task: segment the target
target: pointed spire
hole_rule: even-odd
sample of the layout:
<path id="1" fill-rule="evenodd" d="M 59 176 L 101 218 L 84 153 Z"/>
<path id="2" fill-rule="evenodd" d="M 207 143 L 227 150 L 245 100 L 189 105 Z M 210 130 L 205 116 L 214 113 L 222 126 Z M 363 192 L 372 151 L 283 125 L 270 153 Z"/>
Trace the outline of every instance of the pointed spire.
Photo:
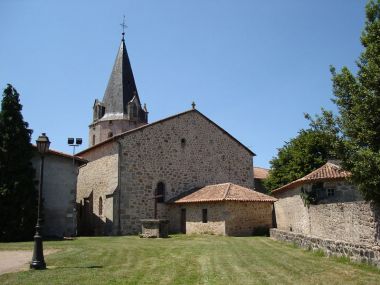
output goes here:
<path id="1" fill-rule="evenodd" d="M 127 107 L 128 103 L 136 96 L 139 103 L 140 101 L 138 95 L 137 89 L 131 66 L 126 47 L 124 37 L 124 31 L 122 34 L 123 36 L 114 64 L 110 78 L 103 98 L 103 102 L 105 109 L 105 116 L 113 114 L 113 116 L 118 115 L 122 116 L 127 113 Z M 126 25 L 123 23 L 124 27 Z"/>

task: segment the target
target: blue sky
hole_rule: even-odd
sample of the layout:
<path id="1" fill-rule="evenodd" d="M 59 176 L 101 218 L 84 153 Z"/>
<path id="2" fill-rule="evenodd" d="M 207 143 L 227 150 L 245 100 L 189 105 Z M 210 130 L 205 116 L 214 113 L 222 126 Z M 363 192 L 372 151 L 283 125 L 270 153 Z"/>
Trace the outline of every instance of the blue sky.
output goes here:
<path id="1" fill-rule="evenodd" d="M 121 38 L 121 21 L 124 13 L 127 21 L 126 42 L 141 101 L 147 103 L 150 122 L 190 109 L 192 100 L 196 102 L 197 109 L 221 126 L 256 153 L 254 161 L 255 166 L 269 167 L 269 161 L 286 141 L 295 136 L 300 129 L 308 125 L 302 113 L 318 113 L 321 106 L 330 109 L 335 109 L 330 100 L 332 93 L 329 65 L 333 65 L 339 69 L 344 65 L 355 71 L 355 61 L 362 50 L 360 35 L 364 25 L 365 0 L 322 0 L 318 1 L 302 0 L 245 1 L 209 0 L 180 1 L 176 0 L 125 1 L 82 1 L 0 0 L 0 85 L 3 89 L 7 83 L 13 84 L 20 94 L 24 118 L 34 131 L 33 142 L 41 132 L 46 132 L 52 142 L 51 148 L 70 153 L 72 149 L 66 145 L 67 137 L 83 137 L 84 145 L 78 150 L 83 150 L 88 145 L 88 127 L 92 117 L 92 104 L 96 98 L 102 99 Z"/>

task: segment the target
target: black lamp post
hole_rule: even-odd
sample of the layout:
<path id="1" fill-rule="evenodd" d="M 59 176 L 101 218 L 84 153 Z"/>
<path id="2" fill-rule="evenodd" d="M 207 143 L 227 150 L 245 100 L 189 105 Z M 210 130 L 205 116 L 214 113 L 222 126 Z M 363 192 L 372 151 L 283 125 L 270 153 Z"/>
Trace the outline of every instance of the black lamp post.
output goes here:
<path id="1" fill-rule="evenodd" d="M 41 223 L 42 223 L 41 215 L 42 201 L 43 178 L 44 162 L 44 155 L 48 152 L 50 144 L 49 138 L 47 137 L 45 133 L 41 133 L 43 134 L 36 139 L 37 148 L 41 156 L 40 174 L 38 202 L 38 212 L 36 228 L 36 232 L 34 238 L 34 248 L 32 260 L 30 266 L 31 269 L 46 269 L 46 264 L 44 260 L 43 250 L 42 233 L 41 234 L 42 227 Z"/>

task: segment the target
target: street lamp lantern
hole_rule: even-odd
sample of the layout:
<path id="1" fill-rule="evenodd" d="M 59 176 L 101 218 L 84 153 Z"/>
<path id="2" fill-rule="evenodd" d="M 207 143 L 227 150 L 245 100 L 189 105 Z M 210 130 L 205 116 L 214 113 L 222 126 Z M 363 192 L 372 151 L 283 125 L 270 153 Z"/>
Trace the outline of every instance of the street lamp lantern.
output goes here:
<path id="1" fill-rule="evenodd" d="M 50 144 L 49 138 L 46 135 L 46 133 L 42 133 L 42 135 L 40 135 L 36 141 L 37 147 L 38 150 L 41 155 L 43 155 L 48 152 Z"/>
<path id="2" fill-rule="evenodd" d="M 43 134 L 37 138 L 36 142 L 37 148 L 41 156 L 40 173 L 39 187 L 38 198 L 38 210 L 37 217 L 36 232 L 34 236 L 34 247 L 32 260 L 30 266 L 31 269 L 46 269 L 46 264 L 44 260 L 43 248 L 42 229 L 42 224 L 41 213 L 42 207 L 43 181 L 44 159 L 44 155 L 48 152 L 50 144 L 49 138 L 47 137 L 45 133 L 41 133 Z"/>

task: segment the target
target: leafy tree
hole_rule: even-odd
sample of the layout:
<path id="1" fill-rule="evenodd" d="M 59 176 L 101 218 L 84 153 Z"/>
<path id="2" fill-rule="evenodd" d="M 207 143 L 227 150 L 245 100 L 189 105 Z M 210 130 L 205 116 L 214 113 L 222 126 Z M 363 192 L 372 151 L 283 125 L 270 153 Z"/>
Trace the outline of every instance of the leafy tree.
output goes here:
<path id="1" fill-rule="evenodd" d="M 334 97 L 333 102 L 337 105 L 339 114 L 335 117 L 329 112 L 323 110 L 322 115 L 312 119 L 309 115 L 305 116 L 310 122 L 310 129 L 301 131 L 298 136 L 287 143 L 279 150 L 278 157 L 271 161 L 272 169 L 266 184 L 269 189 L 273 189 L 298 178 L 315 169 L 325 160 L 331 157 L 335 157 L 342 160 L 343 167 L 352 173 L 352 182 L 357 185 L 366 200 L 380 202 L 380 0 L 370 0 L 366 6 L 366 21 L 361 40 L 364 50 L 357 61 L 358 71 L 356 75 L 352 74 L 346 66 L 338 74 L 333 66 L 331 70 L 332 76 Z M 333 139 L 331 144 L 309 138 L 323 136 L 327 134 L 327 138 Z M 327 149 L 321 152 L 313 153 L 313 148 L 330 147 L 330 152 L 326 157 Z"/>
<path id="2" fill-rule="evenodd" d="M 32 130 L 28 129 L 28 123 L 24 122 L 21 112 L 22 106 L 19 101 L 19 95 L 15 89 L 9 84 L 8 84 L 4 91 L 1 104 L 0 121 L 0 222 L 0 241 L 14 241 L 31 239 L 33 236 L 33 230 L 36 219 L 36 213 L 37 193 L 34 180 L 35 173 L 32 167 L 31 160 L 33 153 L 33 149 L 30 142 L 31 138 Z"/>
<path id="3" fill-rule="evenodd" d="M 380 202 L 380 0 L 375 1 L 369 1 L 366 7 L 366 21 L 364 30 L 361 37 L 361 42 L 364 48 L 364 50 L 357 61 L 358 71 L 356 75 L 352 74 L 347 67 L 343 67 L 339 74 L 336 72 L 335 68 L 331 67 L 334 96 L 334 101 L 338 107 L 339 112 L 338 121 L 338 125 L 345 141 L 345 150 L 342 154 L 343 166 L 352 173 L 352 181 L 356 184 L 366 200 L 372 200 Z"/>
<path id="4" fill-rule="evenodd" d="M 264 182 L 267 189 L 272 190 L 282 186 L 290 182 L 300 178 L 324 164 L 328 159 L 336 159 L 342 144 L 339 138 L 339 131 L 336 127 L 336 123 L 332 113 L 327 111 L 323 110 L 323 115 L 313 119 L 307 114 L 305 116 L 310 122 L 310 128 L 301 130 L 296 137 L 285 143 L 283 147 L 278 150 L 278 155 L 270 161 L 271 167 L 268 178 Z"/>

